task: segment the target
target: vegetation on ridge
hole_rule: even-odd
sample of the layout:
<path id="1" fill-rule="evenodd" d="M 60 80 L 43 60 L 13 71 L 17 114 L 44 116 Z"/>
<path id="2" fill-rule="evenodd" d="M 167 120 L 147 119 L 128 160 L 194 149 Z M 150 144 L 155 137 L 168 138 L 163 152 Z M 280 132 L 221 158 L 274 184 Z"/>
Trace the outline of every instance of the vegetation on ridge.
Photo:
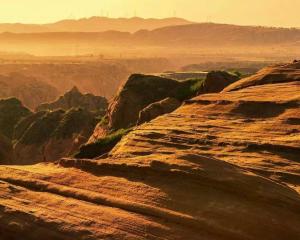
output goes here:
<path id="1" fill-rule="evenodd" d="M 97 140 L 96 142 L 85 145 L 82 146 L 79 151 L 74 157 L 79 158 L 94 158 L 102 155 L 108 152 L 113 149 L 116 144 L 126 135 L 133 129 L 120 129 L 116 131 L 115 131 L 103 138 Z"/>

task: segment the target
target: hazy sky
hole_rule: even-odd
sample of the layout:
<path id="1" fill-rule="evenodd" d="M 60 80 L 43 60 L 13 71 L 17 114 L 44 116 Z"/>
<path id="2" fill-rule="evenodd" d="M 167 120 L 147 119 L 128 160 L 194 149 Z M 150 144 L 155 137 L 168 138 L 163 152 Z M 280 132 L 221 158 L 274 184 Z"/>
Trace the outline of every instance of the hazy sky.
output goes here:
<path id="1" fill-rule="evenodd" d="M 260 25 L 277 26 L 300 27 L 300 19 L 299 15 L 300 9 L 300 0 L 0 0 L 0 22 L 46 23 L 68 18 L 79 18 L 92 16 L 129 17 L 136 16 L 148 18 L 149 17 L 160 18 L 177 16 L 200 22 L 211 22 L 232 23 L 246 25 Z"/>

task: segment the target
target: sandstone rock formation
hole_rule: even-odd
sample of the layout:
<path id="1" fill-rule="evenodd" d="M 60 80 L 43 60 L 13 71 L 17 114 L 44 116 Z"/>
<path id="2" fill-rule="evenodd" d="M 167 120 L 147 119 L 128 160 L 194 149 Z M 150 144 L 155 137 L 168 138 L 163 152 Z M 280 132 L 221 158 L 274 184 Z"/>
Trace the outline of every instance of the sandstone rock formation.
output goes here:
<path id="1" fill-rule="evenodd" d="M 136 74 L 132 75 L 121 89 L 116 97 L 109 107 L 107 119 L 108 123 L 106 125 L 98 124 L 94 131 L 94 132 L 89 141 L 91 144 L 107 135 L 111 130 L 126 129 L 141 123 L 152 119 L 162 114 L 175 110 L 181 104 L 175 103 L 176 99 L 181 102 L 196 96 L 197 95 L 212 92 L 218 92 L 230 84 L 238 80 L 237 76 L 225 72 L 219 71 L 209 73 L 206 79 L 191 79 L 183 81 L 178 81 L 166 78 L 156 76 Z M 169 101 L 161 103 L 156 103 L 166 98 L 173 98 L 172 103 Z"/>
<path id="2" fill-rule="evenodd" d="M 58 90 L 54 87 L 46 82 L 40 81 L 33 77 L 29 77 L 19 73 L 11 73 L 8 75 L 0 75 L 0 98 L 4 98 L 15 97 L 21 100 L 23 104 L 31 109 L 33 109 L 40 104 L 45 102 L 52 101 L 58 96 Z"/>
<path id="3" fill-rule="evenodd" d="M 38 106 L 36 110 L 38 111 L 51 110 L 55 110 L 59 109 L 68 110 L 72 108 L 79 108 L 79 107 L 89 111 L 98 112 L 102 114 L 106 111 L 108 105 L 107 100 L 103 97 L 99 96 L 95 96 L 91 94 L 83 94 L 79 91 L 77 87 L 73 87 L 70 91 L 66 92 L 65 94 L 55 101 L 51 103 L 45 103 Z"/>
<path id="4" fill-rule="evenodd" d="M 120 91 L 118 95 L 109 107 L 109 127 L 113 129 L 127 128 L 136 124 L 138 117 L 140 111 L 147 106 L 152 103 L 161 100 L 174 94 L 172 91 L 173 90 L 179 87 L 180 83 L 174 80 L 153 76 L 148 75 L 134 74 L 128 80 L 125 84 Z"/>
<path id="5" fill-rule="evenodd" d="M 109 127 L 113 129 L 127 128 L 136 124 L 139 116 L 139 112 L 152 103 L 162 100 L 169 97 L 175 98 L 181 101 L 188 99 L 197 95 L 197 94 L 201 94 L 220 91 L 230 84 L 238 80 L 238 77 L 225 72 L 212 72 L 208 74 L 206 79 L 202 80 L 201 79 L 187 80 L 181 82 L 165 78 L 156 76 L 136 74 L 132 75 L 121 89 L 118 95 L 110 105 L 109 108 Z"/>
<path id="6" fill-rule="evenodd" d="M 10 139 L 12 138 L 15 125 L 23 118 L 31 114 L 31 112 L 25 107 L 22 104 L 18 99 L 14 98 L 10 98 L 8 99 L 4 99 L 0 100 L 0 135 L 4 135 L 6 137 Z"/>
<path id="7" fill-rule="evenodd" d="M 15 133 L 16 143 L 14 147 L 15 155 L 15 164 L 31 164 L 33 163 L 55 161 L 64 156 L 69 156 L 75 153 L 83 143 L 87 141 L 93 130 L 96 124 L 96 118 L 94 114 L 88 111 L 80 109 L 72 109 L 66 112 L 62 110 L 58 110 L 50 112 L 47 111 L 43 112 L 38 112 L 24 119 L 16 126 Z"/>
<path id="8" fill-rule="evenodd" d="M 178 100 L 174 98 L 167 98 L 158 102 L 153 103 L 148 106 L 141 111 L 140 110 L 139 117 L 137 123 L 139 125 L 145 122 L 148 122 L 156 118 L 157 117 L 167 113 L 169 113 L 177 109 L 181 104 L 182 103 Z"/>
<path id="9" fill-rule="evenodd" d="M 42 235 L 44 239 L 158 239 L 252 240 L 263 239 L 269 240 L 300 239 L 300 177 L 299 172 L 300 120 L 300 81 L 292 81 L 288 78 L 284 81 L 245 87 L 239 90 L 202 95 L 188 101 L 174 112 L 165 115 L 137 127 L 123 139 L 119 143 L 107 156 L 97 160 L 67 158 L 60 160 L 59 164 L 40 164 L 32 166 L 0 166 L 0 218 L 2 239 L 21 238 L 25 236 L 30 240 Z M 281 70 L 292 68 L 292 65 L 281 66 Z M 293 74 L 300 69 L 295 68 Z"/>

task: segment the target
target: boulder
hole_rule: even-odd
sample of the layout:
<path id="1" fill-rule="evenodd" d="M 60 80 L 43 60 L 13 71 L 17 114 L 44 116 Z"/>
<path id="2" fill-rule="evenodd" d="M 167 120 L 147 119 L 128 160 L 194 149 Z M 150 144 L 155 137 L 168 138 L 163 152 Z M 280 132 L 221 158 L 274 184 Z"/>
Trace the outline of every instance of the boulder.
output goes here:
<path id="1" fill-rule="evenodd" d="M 229 73 L 225 71 L 212 71 L 208 73 L 203 85 L 202 89 L 199 91 L 198 96 L 199 94 L 212 93 L 217 93 L 221 91 L 226 87 L 235 82 L 240 79 L 239 78 L 239 77 L 233 74 Z"/>
<path id="2" fill-rule="evenodd" d="M 142 110 L 139 114 L 139 118 L 137 124 L 139 125 L 143 123 L 148 122 L 157 117 L 164 114 L 172 112 L 178 108 L 179 106 L 180 108 L 181 103 L 180 101 L 174 98 L 167 98 L 163 100 L 158 102 L 156 102 L 151 104 Z"/>

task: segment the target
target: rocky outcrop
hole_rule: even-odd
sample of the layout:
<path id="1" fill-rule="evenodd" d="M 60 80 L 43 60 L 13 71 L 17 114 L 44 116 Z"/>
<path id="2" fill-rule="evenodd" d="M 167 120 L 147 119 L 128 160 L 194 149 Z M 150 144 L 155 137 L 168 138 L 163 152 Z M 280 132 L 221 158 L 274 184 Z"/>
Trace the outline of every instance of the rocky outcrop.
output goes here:
<path id="1" fill-rule="evenodd" d="M 1 134 L 10 139 L 12 139 L 14 128 L 17 123 L 23 118 L 31 114 L 30 110 L 23 106 L 21 102 L 18 99 L 14 98 L 10 98 L 8 99 L 4 99 L 0 100 L 0 136 Z"/>
<path id="2" fill-rule="evenodd" d="M 38 111 L 51 110 L 55 110 L 59 109 L 68 110 L 72 108 L 79 108 L 79 107 L 89 111 L 97 112 L 101 113 L 102 116 L 106 110 L 108 105 L 107 100 L 103 97 L 99 96 L 95 96 L 91 94 L 83 94 L 79 91 L 77 87 L 73 87 L 70 91 L 66 93 L 58 99 L 55 101 L 51 103 L 45 103 L 38 106 L 36 110 Z"/>
<path id="3" fill-rule="evenodd" d="M 120 91 L 118 95 L 110 105 L 109 108 L 109 127 L 113 129 L 127 128 L 136 124 L 138 117 L 140 111 L 147 106 L 152 103 L 163 99 L 172 95 L 172 90 L 173 90 L 179 87 L 180 83 L 174 80 L 153 76 L 136 74 L 131 76 L 125 84 Z"/>
<path id="4" fill-rule="evenodd" d="M 64 156 L 69 156 L 75 153 L 83 143 L 87 141 L 93 130 L 96 124 L 96 116 L 88 111 L 80 109 L 72 109 L 66 112 L 62 110 L 39 112 L 28 117 L 21 121 L 16 127 L 15 132 L 16 144 L 14 145 L 15 157 L 15 164 L 31 164 L 33 163 L 55 161 Z"/>
<path id="5" fill-rule="evenodd" d="M 109 104 L 107 119 L 107 124 L 98 124 L 94 131 L 94 132 L 89 141 L 91 143 L 96 141 L 104 137 L 112 131 L 120 129 L 126 129 L 131 127 L 159 116 L 160 115 L 176 109 L 175 107 L 180 105 L 177 101 L 182 102 L 195 96 L 201 94 L 221 91 L 223 88 L 239 79 L 237 76 L 224 72 L 212 72 L 204 79 L 191 79 L 183 81 L 178 81 L 171 79 L 156 76 L 136 74 L 132 75 L 120 90 L 116 98 Z M 161 103 L 155 103 L 161 101 L 166 98 L 173 98 L 172 103 L 169 101 Z"/>
<path id="6" fill-rule="evenodd" d="M 131 76 L 120 91 L 118 95 L 110 105 L 109 108 L 109 127 L 113 129 L 127 128 L 136 124 L 139 117 L 139 112 L 149 105 L 169 97 L 175 98 L 180 101 L 188 99 L 200 94 L 215 92 L 219 92 L 225 87 L 238 80 L 238 77 L 225 72 L 210 72 L 205 80 L 198 79 L 188 80 L 181 82 L 157 76 L 144 75 L 136 74 Z"/>
<path id="7" fill-rule="evenodd" d="M 141 111 L 140 111 L 138 120 L 137 124 L 139 125 L 143 123 L 148 122 L 156 118 L 157 117 L 167 113 L 169 113 L 177 109 L 181 104 L 182 103 L 178 100 L 174 98 L 167 98 L 163 100 L 158 102 L 153 103 L 148 106 Z"/>
<path id="8" fill-rule="evenodd" d="M 52 101 L 58 96 L 58 92 L 56 88 L 46 82 L 40 81 L 33 77 L 29 77 L 19 73 L 11 73 L 8 75 L 0 75 L 0 98 L 6 98 L 15 97 L 21 100 L 24 105 L 29 108 L 33 109 L 40 104 L 45 102 Z"/>

